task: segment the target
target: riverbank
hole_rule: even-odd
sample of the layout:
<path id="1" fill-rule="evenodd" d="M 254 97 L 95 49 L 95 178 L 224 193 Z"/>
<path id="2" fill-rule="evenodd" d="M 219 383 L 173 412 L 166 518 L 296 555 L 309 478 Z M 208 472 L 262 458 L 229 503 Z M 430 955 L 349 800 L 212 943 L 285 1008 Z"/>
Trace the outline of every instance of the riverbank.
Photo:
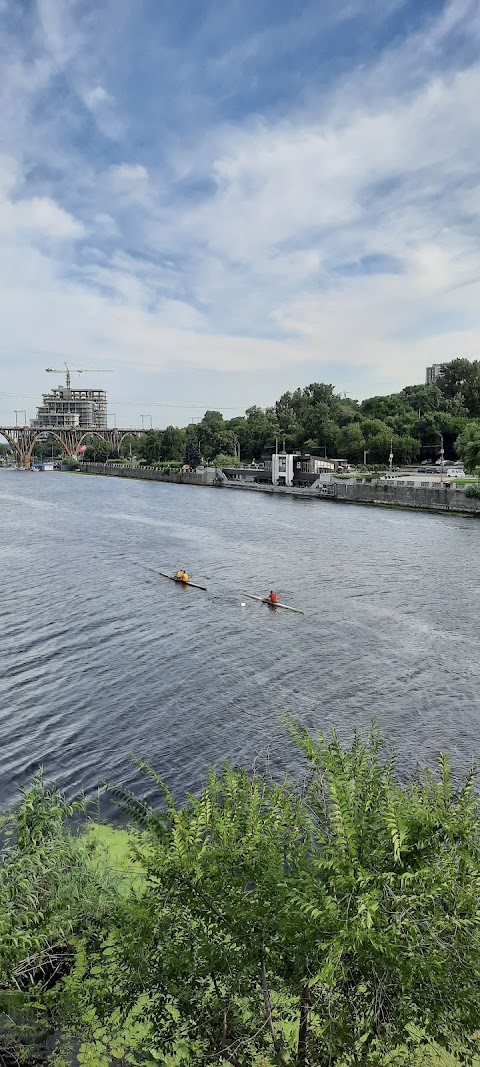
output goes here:
<path id="1" fill-rule="evenodd" d="M 111 464 L 98 464 L 88 463 L 79 468 L 81 474 L 86 474 L 212 487 L 243 492 L 256 492 L 307 499 L 328 500 L 340 503 L 365 505 L 377 507 L 397 508 L 463 515 L 480 515 L 480 498 L 468 497 L 464 489 L 441 486 L 437 488 L 415 488 L 380 482 L 374 483 L 354 482 L 336 480 L 322 484 L 318 482 L 308 488 L 278 486 L 267 484 L 242 483 L 229 481 L 221 470 L 210 468 L 201 473 L 185 473 L 177 471 L 168 474 L 156 468 L 144 467 L 135 468 L 118 466 Z"/>

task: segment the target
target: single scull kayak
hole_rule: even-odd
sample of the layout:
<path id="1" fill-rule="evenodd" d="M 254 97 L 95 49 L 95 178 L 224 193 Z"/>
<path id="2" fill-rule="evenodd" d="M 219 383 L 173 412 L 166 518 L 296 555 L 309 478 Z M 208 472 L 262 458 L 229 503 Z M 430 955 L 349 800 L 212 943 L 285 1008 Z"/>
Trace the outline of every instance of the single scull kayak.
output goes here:
<path id="1" fill-rule="evenodd" d="M 304 614 L 303 610 L 295 608 L 277 601 L 273 603 L 267 596 L 267 598 L 247 593 L 246 595 L 250 598 L 272 607 L 285 609 L 296 613 Z"/>
<path id="2" fill-rule="evenodd" d="M 155 572 L 160 575 L 178 584 L 180 584 L 186 587 L 192 587 L 203 591 L 207 591 L 206 587 L 203 587 L 189 580 L 188 582 L 184 581 L 176 576 L 172 576 L 163 572 Z"/>

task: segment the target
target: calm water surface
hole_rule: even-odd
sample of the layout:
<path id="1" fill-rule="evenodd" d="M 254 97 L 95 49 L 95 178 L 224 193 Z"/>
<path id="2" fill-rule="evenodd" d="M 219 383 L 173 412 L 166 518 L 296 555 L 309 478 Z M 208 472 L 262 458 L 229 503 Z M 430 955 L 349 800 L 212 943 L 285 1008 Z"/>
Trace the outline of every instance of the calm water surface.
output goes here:
<path id="1" fill-rule="evenodd" d="M 459 772 L 480 756 L 479 646 L 480 618 L 480 521 L 473 519 L 389 511 L 220 490 L 53 473 L 34 474 L 0 470 L 2 627 L 0 680 L 1 802 L 10 801 L 40 763 L 72 793 L 83 790 L 91 796 L 102 779 L 127 783 L 146 796 L 150 790 L 131 764 L 131 751 L 148 758 L 179 796 L 200 786 L 209 763 L 225 759 L 249 765 L 267 755 L 275 768 L 296 771 L 296 756 L 280 723 L 281 713 L 297 715 L 311 730 L 336 725 L 344 738 L 376 716 L 386 737 L 396 743 L 404 769 L 412 769 L 418 760 L 431 761 L 440 747 L 448 749 Z M 250 600 L 243 608 L 244 592 L 267 593 L 273 587 L 282 599 L 305 609 L 305 617 L 267 608 Z M 157 570 L 171 571 L 183 565 L 209 592 L 187 591 L 155 576 Z"/>

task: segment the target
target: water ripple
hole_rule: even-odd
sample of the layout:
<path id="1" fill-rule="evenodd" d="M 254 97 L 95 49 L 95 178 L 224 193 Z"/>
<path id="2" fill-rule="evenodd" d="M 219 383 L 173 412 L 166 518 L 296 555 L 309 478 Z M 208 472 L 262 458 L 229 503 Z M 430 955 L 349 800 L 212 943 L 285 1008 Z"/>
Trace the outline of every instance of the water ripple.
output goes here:
<path id="1" fill-rule="evenodd" d="M 209 762 L 251 763 L 268 758 L 276 773 L 298 772 L 298 760 L 279 718 L 284 713 L 298 717 L 312 730 L 335 725 L 345 739 L 376 715 L 386 736 L 397 744 L 402 768 L 409 769 L 419 760 L 431 761 L 440 747 L 450 750 L 459 773 L 480 755 L 477 646 L 480 620 L 480 524 L 469 519 L 344 507 L 330 503 L 63 474 L 32 477 L 0 470 L 2 613 L 0 684 L 0 735 L 3 755 L 0 800 L 8 801 L 41 763 L 72 794 L 83 789 L 91 797 L 104 778 L 133 786 L 140 795 L 152 796 L 151 785 L 140 778 L 129 756 L 132 751 L 147 758 L 168 781 L 177 797 L 202 785 Z M 271 611 L 252 601 L 241 609 L 246 592 L 265 592 L 273 586 L 282 598 L 305 609 L 304 617 Z M 181 564 L 209 587 L 207 593 L 182 589 L 156 576 Z"/>

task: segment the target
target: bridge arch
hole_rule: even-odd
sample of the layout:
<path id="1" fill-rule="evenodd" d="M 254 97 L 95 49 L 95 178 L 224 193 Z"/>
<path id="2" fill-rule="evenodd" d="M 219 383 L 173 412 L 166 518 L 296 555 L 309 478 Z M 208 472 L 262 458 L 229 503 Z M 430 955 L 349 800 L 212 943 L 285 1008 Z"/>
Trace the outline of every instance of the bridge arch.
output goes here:
<path id="1" fill-rule="evenodd" d="M 30 443 L 28 450 L 25 452 L 25 456 L 28 461 L 28 466 L 30 466 L 33 449 L 35 444 L 40 438 L 44 437 L 47 432 L 49 437 L 50 436 L 56 439 L 68 456 L 72 457 L 73 453 L 64 439 L 59 434 L 52 430 L 36 432 Z"/>
<path id="2" fill-rule="evenodd" d="M 22 459 L 23 454 L 16 440 L 12 437 L 3 429 L 2 429 L 0 433 L 0 437 L 4 438 L 19 458 Z"/>
<path id="3" fill-rule="evenodd" d="M 127 437 L 135 437 L 139 438 L 143 435 L 143 431 L 139 430 L 129 430 L 125 431 L 119 431 L 118 446 L 119 451 L 124 441 Z"/>
<path id="4" fill-rule="evenodd" d="M 101 431 L 92 430 L 88 430 L 82 435 L 75 445 L 75 454 L 78 455 L 78 450 L 82 444 L 86 439 L 91 437 L 95 437 L 106 444 L 108 444 L 108 440 Z"/>

